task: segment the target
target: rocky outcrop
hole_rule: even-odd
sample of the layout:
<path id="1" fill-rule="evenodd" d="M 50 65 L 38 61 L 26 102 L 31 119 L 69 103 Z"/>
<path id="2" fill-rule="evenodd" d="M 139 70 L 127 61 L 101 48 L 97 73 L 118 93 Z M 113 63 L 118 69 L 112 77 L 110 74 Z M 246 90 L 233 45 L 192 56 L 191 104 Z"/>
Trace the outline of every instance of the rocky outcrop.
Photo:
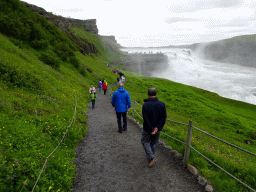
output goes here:
<path id="1" fill-rule="evenodd" d="M 127 55 L 125 60 L 123 60 L 123 62 L 125 65 L 125 70 L 132 71 L 138 73 L 142 75 L 148 76 L 152 76 L 152 73 L 159 72 L 166 70 L 168 67 L 168 56 L 160 52 L 158 53 L 131 53 Z"/>
<path id="2" fill-rule="evenodd" d="M 242 35 L 244 36 L 239 36 L 228 39 L 221 40 L 212 42 L 202 43 L 198 43 L 190 45 L 183 46 L 182 48 L 186 48 L 190 49 L 200 57 L 204 59 L 219 62 L 235 64 L 238 64 L 243 66 L 252 67 L 256 68 L 256 43 L 255 39 L 256 35 Z"/>
<path id="3" fill-rule="evenodd" d="M 60 16 L 58 16 L 48 12 L 42 8 L 36 6 L 25 2 L 21 2 L 24 3 L 27 7 L 31 8 L 32 11 L 37 13 L 45 17 L 47 21 L 51 22 L 52 23 L 61 29 L 62 31 L 67 32 L 68 32 L 69 28 L 74 26 L 77 27 L 81 27 L 85 29 L 87 31 L 92 33 L 96 35 L 98 35 L 98 29 L 96 23 L 96 19 L 82 20 L 77 19 L 67 18 Z"/>
<path id="4" fill-rule="evenodd" d="M 115 36 L 100 36 L 100 38 L 103 42 L 110 41 L 117 47 L 119 48 L 123 47 L 119 44 L 118 44 L 115 38 Z"/>

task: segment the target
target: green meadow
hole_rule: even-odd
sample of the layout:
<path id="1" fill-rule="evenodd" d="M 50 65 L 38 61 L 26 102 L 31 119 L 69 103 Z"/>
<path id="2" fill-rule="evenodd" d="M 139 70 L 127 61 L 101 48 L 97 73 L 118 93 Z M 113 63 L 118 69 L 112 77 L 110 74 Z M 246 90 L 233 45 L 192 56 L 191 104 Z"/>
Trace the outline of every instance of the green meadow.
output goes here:
<path id="1" fill-rule="evenodd" d="M 123 53 L 118 50 L 112 42 L 107 40 L 103 41 L 96 36 L 79 28 L 71 28 L 68 34 L 63 33 L 60 29 L 48 22 L 41 16 L 34 13 L 17 0 L 1 0 L 0 5 L 0 184 L 0 191 L 32 191 L 44 165 L 47 157 L 51 154 L 36 186 L 34 191 L 71 191 L 76 169 L 74 162 L 76 154 L 76 147 L 86 134 L 87 130 L 87 107 L 89 100 L 89 85 L 96 85 L 100 79 L 105 78 L 109 85 L 115 83 L 118 76 L 112 73 L 111 69 L 107 68 L 107 64 L 122 60 Z M 162 79 L 142 76 L 123 70 L 127 80 L 125 87 L 132 97 L 141 105 L 147 96 L 147 88 L 152 87 L 157 87 L 159 99 L 165 102 L 169 119 L 187 124 L 189 120 L 193 120 L 193 125 L 211 134 L 256 154 L 255 142 L 247 145 L 243 140 L 250 140 L 256 131 L 256 106 L 241 102 L 221 97 L 214 93 Z M 228 146 L 193 129 L 192 146 L 219 165 L 256 190 L 256 179 L 255 157 Z M 217 191 L 248 191 L 247 189 L 225 174 L 210 164 L 192 150 L 189 163 L 198 168 L 203 176 L 214 185 Z M 187 127 L 179 124 L 167 122 L 163 131 L 168 134 L 181 140 L 186 141 Z M 184 154 L 184 146 L 162 134 L 162 139 L 169 145 Z M 98 52 L 82 51 L 89 43 L 94 45 Z M 81 43 L 73 42 L 68 38 L 71 34 Z M 136 104 L 136 110 L 140 114 L 142 109 Z M 139 116 L 135 115 L 136 119 L 142 123 Z M 114 91 L 118 87 L 113 87 Z M 240 133 L 236 133 L 239 128 Z"/>

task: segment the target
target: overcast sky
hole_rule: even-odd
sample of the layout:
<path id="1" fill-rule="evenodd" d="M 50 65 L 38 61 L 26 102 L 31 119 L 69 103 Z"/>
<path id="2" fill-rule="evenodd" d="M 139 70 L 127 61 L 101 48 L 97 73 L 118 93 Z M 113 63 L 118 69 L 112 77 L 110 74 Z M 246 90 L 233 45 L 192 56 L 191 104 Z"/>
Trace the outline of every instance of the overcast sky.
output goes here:
<path id="1" fill-rule="evenodd" d="M 201 42 L 206 42 L 229 38 L 235 36 L 250 34 L 256 34 L 256 0 L 165 0 L 69 0 L 22 0 L 43 8 L 47 11 L 57 15 L 85 20 L 88 19 L 97 19 L 97 24 L 100 35 L 114 35 L 118 43 L 126 47 L 136 47 L 140 46 L 147 47 L 189 44 Z"/>

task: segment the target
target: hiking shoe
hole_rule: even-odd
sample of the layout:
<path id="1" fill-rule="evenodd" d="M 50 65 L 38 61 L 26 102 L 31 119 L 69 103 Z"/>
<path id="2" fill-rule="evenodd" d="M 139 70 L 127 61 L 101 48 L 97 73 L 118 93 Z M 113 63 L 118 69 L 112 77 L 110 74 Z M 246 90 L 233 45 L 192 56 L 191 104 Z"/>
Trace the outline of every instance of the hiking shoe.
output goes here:
<path id="1" fill-rule="evenodd" d="M 122 131 L 117 131 L 120 133 L 122 133 Z"/>
<path id="2" fill-rule="evenodd" d="M 127 131 L 127 129 L 124 129 L 124 131 Z"/>
<path id="3" fill-rule="evenodd" d="M 156 158 L 154 158 L 149 161 L 149 166 L 151 167 L 154 163 L 156 160 Z"/>

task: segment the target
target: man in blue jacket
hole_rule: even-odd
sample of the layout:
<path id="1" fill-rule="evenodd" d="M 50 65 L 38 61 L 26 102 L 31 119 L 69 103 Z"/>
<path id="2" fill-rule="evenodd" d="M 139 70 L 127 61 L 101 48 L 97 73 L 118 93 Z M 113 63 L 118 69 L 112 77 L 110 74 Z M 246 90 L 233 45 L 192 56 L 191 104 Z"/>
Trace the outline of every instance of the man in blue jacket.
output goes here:
<path id="1" fill-rule="evenodd" d="M 141 142 L 143 146 L 146 153 L 146 156 L 149 162 L 149 166 L 152 166 L 155 161 L 156 161 L 155 154 L 159 139 L 161 129 L 162 130 L 165 123 L 167 117 L 166 112 L 165 104 L 156 97 L 157 92 L 157 88 L 149 88 L 148 91 L 148 96 L 149 98 L 144 100 L 145 104 L 144 102 L 142 109 L 143 119 L 144 120 L 143 125 L 143 129 Z"/>
<path id="2" fill-rule="evenodd" d="M 128 92 L 124 89 L 124 85 L 121 83 L 120 82 L 118 90 L 113 93 L 112 102 L 111 100 L 112 105 L 115 109 L 117 117 L 118 128 L 118 132 L 121 133 L 122 133 L 123 129 L 125 132 L 127 129 L 127 119 L 126 115 L 128 110 L 129 112 L 131 105 L 131 100 Z M 123 126 L 122 128 L 121 117 L 123 117 Z"/>

